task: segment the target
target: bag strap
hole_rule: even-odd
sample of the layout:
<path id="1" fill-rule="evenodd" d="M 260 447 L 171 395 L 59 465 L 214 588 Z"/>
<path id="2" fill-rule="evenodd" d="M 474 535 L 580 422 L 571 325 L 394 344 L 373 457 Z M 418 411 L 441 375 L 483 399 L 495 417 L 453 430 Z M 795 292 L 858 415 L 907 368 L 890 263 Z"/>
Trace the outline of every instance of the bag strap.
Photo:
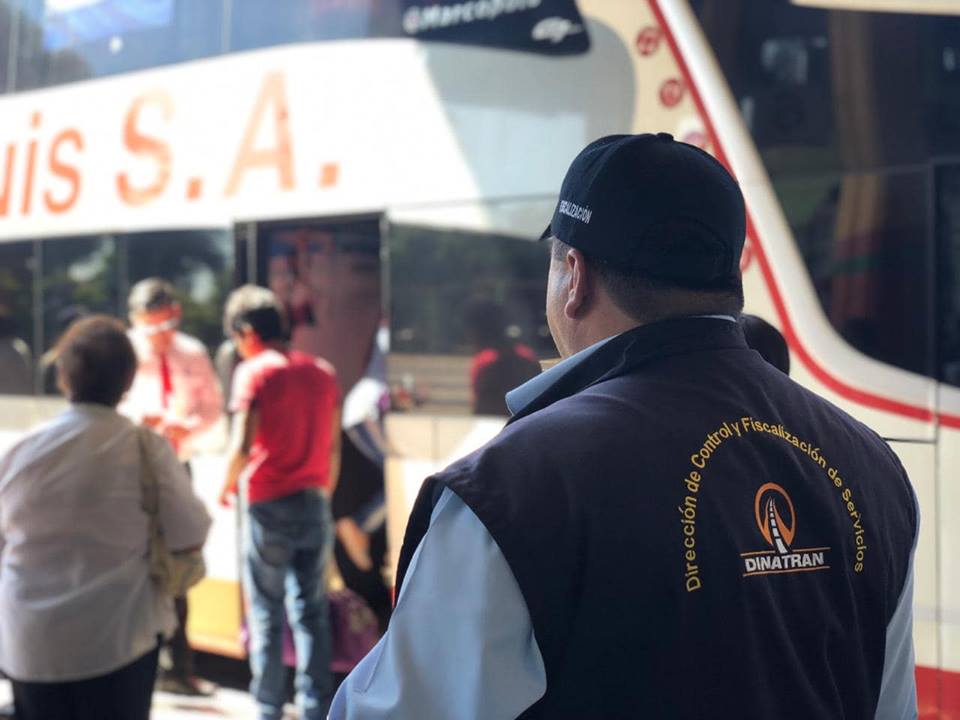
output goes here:
<path id="1" fill-rule="evenodd" d="M 159 489 L 148 448 L 148 433 L 153 433 L 150 429 L 142 426 L 136 428 L 140 459 L 140 469 L 139 474 L 141 489 L 141 508 L 149 518 L 149 535 L 151 545 L 155 545 L 160 534 L 159 521 Z"/>

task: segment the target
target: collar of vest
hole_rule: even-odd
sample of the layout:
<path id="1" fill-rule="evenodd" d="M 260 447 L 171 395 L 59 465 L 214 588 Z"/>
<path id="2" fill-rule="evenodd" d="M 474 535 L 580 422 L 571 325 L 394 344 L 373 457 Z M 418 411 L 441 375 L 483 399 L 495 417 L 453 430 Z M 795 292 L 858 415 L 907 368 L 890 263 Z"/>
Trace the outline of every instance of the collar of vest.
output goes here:
<path id="1" fill-rule="evenodd" d="M 564 373 L 514 414 L 508 424 L 541 410 L 558 401 L 576 394 L 594 385 L 632 372 L 648 362 L 668 356 L 704 350 L 737 348 L 744 349 L 748 348 L 740 324 L 726 319 L 702 317 L 684 317 L 664 320 L 634 328 L 608 340 Z"/>

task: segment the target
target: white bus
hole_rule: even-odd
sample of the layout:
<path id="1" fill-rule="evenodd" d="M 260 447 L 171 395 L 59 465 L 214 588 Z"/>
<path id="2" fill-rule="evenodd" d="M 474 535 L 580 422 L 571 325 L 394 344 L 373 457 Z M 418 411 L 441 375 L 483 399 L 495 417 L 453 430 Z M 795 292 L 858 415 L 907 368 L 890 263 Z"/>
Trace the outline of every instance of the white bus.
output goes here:
<path id="1" fill-rule="evenodd" d="M 217 348 L 221 299 L 233 284 L 250 281 L 268 284 L 285 298 L 296 321 L 294 343 L 333 359 L 347 392 L 366 371 L 378 327 L 389 327 L 388 376 L 395 404 L 387 414 L 389 535 L 395 550 L 408 509 L 423 476 L 495 434 L 503 420 L 472 414 L 471 376 L 479 346 L 469 327 L 470 307 L 479 302 L 500 306 L 508 336 L 545 360 L 553 353 L 542 314 L 546 251 L 534 242 L 549 218 L 565 167 L 582 146 L 603 133 L 663 131 L 711 151 L 734 171 L 742 184 L 750 217 L 743 267 L 748 310 L 779 326 L 790 342 L 795 378 L 864 420 L 892 443 L 916 484 L 924 519 L 917 564 L 916 641 L 923 718 L 960 714 L 960 566 L 951 560 L 960 529 L 951 512 L 960 497 L 960 342 L 960 16 L 952 0 L 284 0 L 0 0 L 0 150 L 0 327 L 10 326 L 4 341 L 39 358 L 68 320 L 91 310 L 123 315 L 125 291 L 139 278 L 157 273 L 174 281 L 185 297 L 185 329 Z M 207 580 L 192 593 L 191 635 L 196 645 L 222 653 L 241 654 L 235 516 L 214 506 L 223 460 L 213 441 L 209 453 L 195 459 L 195 484 L 216 515 Z M 28 382 L 0 384 L 0 431 L 5 442 L 58 407 L 44 371 L 37 366 Z"/>

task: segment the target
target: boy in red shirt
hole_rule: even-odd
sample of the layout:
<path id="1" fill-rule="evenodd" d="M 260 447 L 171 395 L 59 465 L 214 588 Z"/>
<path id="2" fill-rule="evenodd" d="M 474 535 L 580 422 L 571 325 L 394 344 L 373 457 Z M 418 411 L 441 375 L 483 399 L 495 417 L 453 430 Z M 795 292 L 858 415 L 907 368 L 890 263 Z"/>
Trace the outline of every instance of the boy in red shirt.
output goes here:
<path id="1" fill-rule="evenodd" d="M 257 701 L 260 720 L 282 719 L 286 688 L 286 672 L 282 660 L 282 634 L 285 599 L 297 654 L 296 682 L 297 700 L 303 719 L 325 719 L 334 688 L 330 670 L 331 648 L 324 580 L 333 527 L 328 503 L 338 476 L 340 423 L 338 390 L 334 370 L 327 362 L 286 348 L 287 329 L 281 306 L 271 291 L 249 284 L 234 291 L 227 301 L 224 322 L 243 360 L 236 368 L 231 395 L 234 427 L 231 457 L 220 501 L 229 507 L 239 485 L 243 485 L 246 519 L 243 546 L 244 587 L 249 607 L 251 691 Z"/>

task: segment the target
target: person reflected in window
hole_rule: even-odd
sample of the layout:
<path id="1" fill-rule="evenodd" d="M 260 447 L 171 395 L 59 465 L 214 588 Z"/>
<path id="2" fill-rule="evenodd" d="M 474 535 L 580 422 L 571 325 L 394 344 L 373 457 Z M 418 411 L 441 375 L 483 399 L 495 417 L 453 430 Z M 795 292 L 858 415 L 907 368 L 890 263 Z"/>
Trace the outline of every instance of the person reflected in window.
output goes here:
<path id="1" fill-rule="evenodd" d="M 790 357 L 788 345 L 784 337 L 777 328 L 758 316 L 747 314 L 743 314 L 740 321 L 748 346 L 757 352 L 771 365 L 788 376 L 790 372 Z"/>
<path id="2" fill-rule="evenodd" d="M 33 386 L 31 352 L 26 343 L 16 335 L 16 326 L 11 311 L 5 306 L 0 304 L 0 394 L 11 394 L 18 395 L 31 394 Z"/>
<path id="3" fill-rule="evenodd" d="M 476 415 L 509 415 L 505 399 L 505 394 L 538 374 L 540 370 L 534 351 L 526 345 L 509 337 L 507 316 L 502 305 L 489 301 L 474 301 L 467 309 L 466 319 L 468 335 L 472 344 L 477 350 L 470 365 L 470 380 L 472 395 L 472 412 Z"/>

